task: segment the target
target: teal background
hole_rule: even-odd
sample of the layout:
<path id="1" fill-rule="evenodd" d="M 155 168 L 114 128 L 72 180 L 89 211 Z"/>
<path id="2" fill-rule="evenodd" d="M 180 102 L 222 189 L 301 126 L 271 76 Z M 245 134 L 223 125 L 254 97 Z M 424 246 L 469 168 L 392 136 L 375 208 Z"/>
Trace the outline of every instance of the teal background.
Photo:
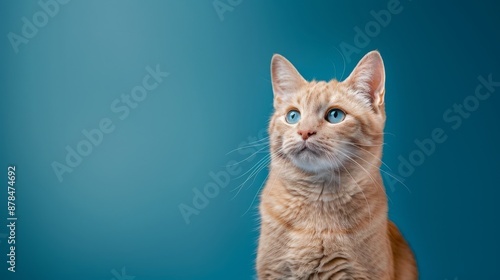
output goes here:
<path id="1" fill-rule="evenodd" d="M 421 279 L 497 279 L 500 248 L 498 218 L 499 172 L 498 119 L 499 91 L 495 92 L 454 131 L 443 119 L 444 112 L 474 92 L 480 75 L 500 80 L 499 6 L 495 1 L 441 3 L 436 1 L 401 1 L 402 11 L 347 63 L 337 50 L 341 42 L 353 44 L 355 26 L 362 28 L 373 19 L 369 11 L 385 9 L 388 1 L 244 1 L 219 18 L 211 1 L 70 1 L 31 39 L 15 53 L 7 37 L 8 32 L 21 33 L 22 17 L 31 18 L 40 8 L 36 1 L 0 1 L 0 92 L 0 161 L 5 177 L 9 163 L 17 165 L 17 273 L 6 272 L 6 226 L 0 226 L 0 279 L 132 279 L 215 279 L 255 279 L 254 263 L 258 233 L 257 194 L 267 172 L 266 168 L 246 182 L 241 192 L 234 191 L 249 175 L 231 176 L 229 184 L 186 224 L 179 210 L 180 203 L 192 206 L 193 188 L 200 190 L 214 179 L 208 174 L 223 171 L 231 160 L 240 161 L 241 175 L 265 156 L 265 149 L 250 159 L 247 148 L 229 153 L 265 129 L 272 110 L 272 96 L 269 67 L 272 54 L 279 53 L 291 60 L 306 79 L 345 78 L 363 54 L 373 49 L 380 50 L 386 65 L 387 136 L 384 157 L 386 171 L 398 176 L 399 155 L 406 157 L 417 148 L 413 140 L 428 138 L 435 127 L 443 128 L 448 137 L 410 176 L 387 188 L 391 218 L 397 223 L 416 253 Z M 67 144 L 74 148 L 84 137 L 80 131 L 96 128 L 100 120 L 109 117 L 116 128 L 60 183 L 50 164 L 55 161 L 63 163 Z M 157 66 L 171 74 L 122 121 L 110 109 L 111 102 L 141 83 L 147 65 Z M 0 193 L 0 225 L 6 224 L 6 186 Z"/>

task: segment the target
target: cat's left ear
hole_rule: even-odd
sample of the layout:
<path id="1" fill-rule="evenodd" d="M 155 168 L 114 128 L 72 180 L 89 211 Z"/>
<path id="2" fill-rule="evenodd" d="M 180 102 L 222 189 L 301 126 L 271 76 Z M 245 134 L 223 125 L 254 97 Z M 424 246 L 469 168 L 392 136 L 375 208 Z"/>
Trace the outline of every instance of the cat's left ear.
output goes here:
<path id="1" fill-rule="evenodd" d="M 384 64 L 381 56 L 378 51 L 371 51 L 362 58 L 350 75 L 345 81 L 350 87 L 359 93 L 365 95 L 370 101 L 374 109 L 377 111 L 380 107 L 384 105 L 385 83 L 385 73 Z"/>

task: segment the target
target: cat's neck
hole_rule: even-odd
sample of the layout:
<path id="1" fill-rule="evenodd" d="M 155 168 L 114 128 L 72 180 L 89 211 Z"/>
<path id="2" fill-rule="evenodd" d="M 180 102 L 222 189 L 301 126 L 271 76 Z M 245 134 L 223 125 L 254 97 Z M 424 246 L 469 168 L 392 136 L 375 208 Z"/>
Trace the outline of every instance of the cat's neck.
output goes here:
<path id="1" fill-rule="evenodd" d="M 306 201 L 314 202 L 319 200 L 324 201 L 330 201 L 364 192 L 365 193 L 379 192 L 385 196 L 385 190 L 378 165 L 371 163 L 356 165 L 347 165 L 341 169 L 327 170 L 315 173 L 306 172 L 302 170 L 290 163 L 282 162 L 271 162 L 270 175 L 280 182 L 286 190 L 296 196 L 301 197 Z"/>
<path id="2" fill-rule="evenodd" d="M 269 179 L 263 197 L 263 203 L 270 204 L 270 209 L 274 209 L 281 218 L 293 224 L 298 228 L 311 227 L 322 230 L 342 231 L 357 228 L 366 225 L 366 221 L 372 221 L 383 222 L 387 213 L 387 199 L 379 171 L 375 168 L 359 172 L 353 169 L 351 173 L 345 172 L 333 172 L 329 174 L 311 174 L 295 171 L 291 172 L 290 166 L 284 169 L 276 168 L 271 168 Z"/>

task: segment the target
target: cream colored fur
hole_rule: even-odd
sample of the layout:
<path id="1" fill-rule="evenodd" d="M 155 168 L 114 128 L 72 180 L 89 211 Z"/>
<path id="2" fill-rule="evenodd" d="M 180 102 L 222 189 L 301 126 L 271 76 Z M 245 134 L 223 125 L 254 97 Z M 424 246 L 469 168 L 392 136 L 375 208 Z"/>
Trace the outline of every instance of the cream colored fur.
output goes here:
<path id="1" fill-rule="evenodd" d="M 415 260 L 412 251 L 395 225 L 388 220 L 387 198 L 380 173 L 385 117 L 384 98 L 385 73 L 382 57 L 374 50 L 364 57 L 345 81 L 307 82 L 284 57 L 277 55 L 273 57 L 271 66 L 275 109 L 269 128 L 271 152 L 271 162 L 269 178 L 262 193 L 260 206 L 261 226 L 257 260 L 258 277 L 262 280 L 281 279 L 354 279 L 413 280 L 418 278 Z M 333 108 L 345 111 L 345 119 L 339 123 L 333 124 L 325 120 L 326 113 Z M 286 123 L 285 116 L 291 110 L 298 110 L 302 116 L 297 124 Z M 303 139 L 303 131 L 310 132 L 309 138 Z"/>

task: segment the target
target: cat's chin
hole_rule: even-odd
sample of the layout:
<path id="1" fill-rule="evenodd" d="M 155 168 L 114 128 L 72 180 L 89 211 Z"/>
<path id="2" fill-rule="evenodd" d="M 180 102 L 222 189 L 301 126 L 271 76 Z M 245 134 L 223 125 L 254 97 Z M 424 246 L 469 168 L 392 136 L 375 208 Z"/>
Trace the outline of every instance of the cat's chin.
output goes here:
<path id="1" fill-rule="evenodd" d="M 292 163 L 298 168 L 306 172 L 311 173 L 316 173 L 330 172 L 339 168 L 337 165 L 330 160 L 320 157 L 313 155 L 304 155 L 302 154 L 297 156 L 292 156 L 291 159 Z"/>

